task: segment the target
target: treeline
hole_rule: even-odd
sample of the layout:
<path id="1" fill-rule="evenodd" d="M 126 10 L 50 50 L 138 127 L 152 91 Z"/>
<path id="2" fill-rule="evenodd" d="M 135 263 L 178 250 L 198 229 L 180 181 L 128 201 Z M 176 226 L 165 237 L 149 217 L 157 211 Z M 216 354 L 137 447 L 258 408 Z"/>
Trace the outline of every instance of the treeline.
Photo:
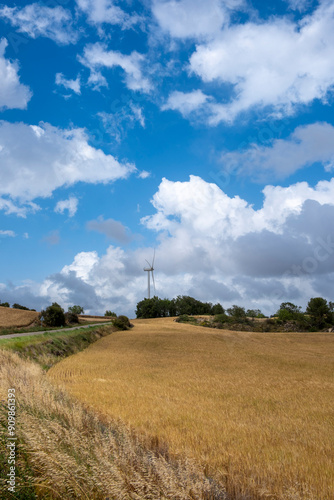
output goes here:
<path id="1" fill-rule="evenodd" d="M 208 302 L 202 302 L 190 296 L 179 296 L 175 299 L 161 299 L 156 296 L 155 297 L 148 299 L 147 298 L 141 301 L 137 304 L 136 313 L 136 318 L 154 318 L 172 316 L 188 315 L 217 314 L 224 313 L 224 309 L 221 304 L 218 303 L 214 305 Z"/>
<path id="2" fill-rule="evenodd" d="M 21 305 L 17 303 L 14 303 L 11 308 L 32 311 L 36 311 L 36 309 L 30 309 L 27 307 Z M 0 306 L 3 307 L 10 307 L 10 304 L 7 302 L 1 302 L 1 299 L 0 301 Z"/>
<path id="3" fill-rule="evenodd" d="M 175 299 L 160 299 L 156 296 L 150 299 L 144 299 L 137 304 L 136 314 L 137 318 L 154 318 L 170 316 L 184 316 L 207 315 L 215 316 L 220 323 L 242 322 L 246 323 L 255 318 L 267 318 L 259 309 L 249 309 L 236 305 L 226 309 L 219 303 L 214 305 L 208 302 L 203 302 L 188 296 L 179 296 Z M 305 330 L 320 329 L 334 326 L 334 302 L 332 302 L 320 297 L 310 298 L 305 311 L 302 311 L 301 307 L 289 302 L 282 302 L 276 313 L 271 316 L 273 322 L 278 325 L 293 321 L 298 328 Z"/>

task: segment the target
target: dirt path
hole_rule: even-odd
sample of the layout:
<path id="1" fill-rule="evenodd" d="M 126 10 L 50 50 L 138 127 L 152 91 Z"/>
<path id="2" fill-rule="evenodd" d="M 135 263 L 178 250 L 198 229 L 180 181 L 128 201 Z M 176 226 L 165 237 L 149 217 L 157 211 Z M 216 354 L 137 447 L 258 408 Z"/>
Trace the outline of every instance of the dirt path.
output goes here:
<path id="1" fill-rule="evenodd" d="M 70 331 L 83 328 L 89 328 L 95 326 L 101 326 L 102 322 L 98 322 L 100 323 L 96 323 L 87 325 L 81 325 L 76 327 L 56 330 L 49 330 L 33 332 L 29 332 L 19 333 L 4 335 L 0 335 L 0 339 L 6 339 L 18 337 L 30 336 L 42 334 L 49 332 L 57 332 Z M 105 322 L 102 324 L 110 324 L 110 322 Z"/>

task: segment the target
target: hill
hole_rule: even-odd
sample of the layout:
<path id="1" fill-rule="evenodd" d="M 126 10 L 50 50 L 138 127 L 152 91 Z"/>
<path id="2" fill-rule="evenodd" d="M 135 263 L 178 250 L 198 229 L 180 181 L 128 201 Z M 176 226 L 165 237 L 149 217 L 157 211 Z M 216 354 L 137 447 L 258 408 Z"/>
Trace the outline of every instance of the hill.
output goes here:
<path id="1" fill-rule="evenodd" d="M 334 496 L 334 434 L 332 421 L 333 407 L 334 334 L 330 333 L 274 333 L 225 331 L 177 323 L 171 318 L 133 320 L 134 328 L 126 332 L 118 332 L 97 342 L 81 353 L 70 357 L 50 369 L 48 378 L 65 386 L 70 393 L 102 415 L 120 419 L 149 439 L 168 444 L 170 453 L 195 459 L 218 480 L 222 481 L 232 498 L 273 498 L 283 500 L 328 500 Z"/>
<path id="2" fill-rule="evenodd" d="M 0 328 L 17 327 L 26 327 L 32 325 L 38 318 L 39 313 L 34 311 L 29 311 L 18 309 L 14 309 L 7 307 L 0 307 Z"/>

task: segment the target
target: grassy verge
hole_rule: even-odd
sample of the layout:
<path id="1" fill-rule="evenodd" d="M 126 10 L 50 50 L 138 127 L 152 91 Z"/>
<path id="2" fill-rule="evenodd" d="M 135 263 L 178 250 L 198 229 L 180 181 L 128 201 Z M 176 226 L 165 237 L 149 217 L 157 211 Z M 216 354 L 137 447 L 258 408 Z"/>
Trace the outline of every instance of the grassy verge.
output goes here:
<path id="1" fill-rule="evenodd" d="M 6 339 L 0 339 L 0 349 L 8 349 L 15 352 L 25 359 L 30 359 L 39 364 L 46 370 L 62 359 L 83 350 L 90 344 L 118 329 L 117 328 L 105 325 L 100 327 L 83 328 L 71 331 L 60 331 L 55 332 L 51 331 L 37 336 L 29 336 Z"/>

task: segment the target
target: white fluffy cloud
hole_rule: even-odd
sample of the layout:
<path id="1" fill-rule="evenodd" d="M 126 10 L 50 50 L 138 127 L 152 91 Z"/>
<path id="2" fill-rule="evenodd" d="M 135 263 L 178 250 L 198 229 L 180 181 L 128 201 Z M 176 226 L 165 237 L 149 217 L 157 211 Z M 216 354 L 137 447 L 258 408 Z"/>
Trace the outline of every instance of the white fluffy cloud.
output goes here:
<path id="1" fill-rule="evenodd" d="M 69 217 L 73 217 L 76 214 L 78 206 L 78 199 L 72 196 L 68 198 L 70 199 L 65 200 L 61 200 L 57 203 L 54 212 L 62 214 L 67 210 L 68 212 Z"/>
<path id="2" fill-rule="evenodd" d="M 256 180 L 264 181 L 268 178 L 273 179 L 282 179 L 292 174 L 298 170 L 316 163 L 322 164 L 326 170 L 331 170 L 334 166 L 334 127 L 327 123 L 317 123 L 297 127 L 293 133 L 286 139 L 277 139 L 269 146 L 260 146 L 255 144 L 242 151 L 224 153 L 221 158 L 224 171 L 249 175 Z"/>
<path id="3" fill-rule="evenodd" d="M 32 92 L 30 91 L 29 87 L 20 83 L 18 72 L 18 65 L 16 62 L 12 62 L 5 58 L 5 51 L 8 44 L 7 39 L 3 38 L 0 41 L 0 109 L 12 109 L 16 108 L 21 109 L 26 109 L 28 103 L 32 96 Z"/>
<path id="4" fill-rule="evenodd" d="M 162 106 L 161 110 L 176 110 L 180 112 L 184 118 L 189 117 L 196 115 L 197 117 L 201 112 L 205 112 L 206 107 L 206 103 L 212 99 L 200 90 L 196 90 L 191 92 L 187 93 L 179 91 L 173 91 L 168 98 L 167 102 Z"/>
<path id="5" fill-rule="evenodd" d="M 266 109 L 279 115 L 293 113 L 297 106 L 309 104 L 316 99 L 326 100 L 334 85 L 334 61 L 332 55 L 332 49 L 334 42 L 334 4 L 330 1 L 323 1 L 312 14 L 304 16 L 300 21 L 296 22 L 287 17 L 273 17 L 265 21 L 249 21 L 244 23 L 224 25 L 221 30 L 214 29 L 212 38 L 205 40 L 198 39 L 198 43 L 190 58 L 188 70 L 191 75 L 195 75 L 201 79 L 204 85 L 209 84 L 224 92 L 227 98 L 223 101 L 210 99 L 205 103 L 209 124 L 215 125 L 221 122 L 233 122 L 240 113 L 255 109 Z M 182 16 L 174 16 L 172 21 L 168 22 L 167 7 L 182 11 L 189 21 L 189 34 L 191 31 L 191 10 L 185 0 L 181 2 L 158 2 L 154 8 L 164 14 L 160 22 L 176 37 L 181 36 L 177 31 L 178 21 Z M 185 108 L 187 98 L 180 95 L 171 94 L 170 101 L 177 99 L 173 109 L 179 109 L 184 116 L 194 113 L 194 107 Z M 207 15 L 216 12 L 212 4 Z M 203 108 L 203 100 L 198 100 L 198 107 Z"/>
<path id="6" fill-rule="evenodd" d="M 56 84 L 64 87 L 64 88 L 72 90 L 74 92 L 79 95 L 81 94 L 81 87 L 80 78 L 79 74 L 75 80 L 66 79 L 62 73 L 57 73 L 56 75 L 55 82 Z"/>
<path id="7" fill-rule="evenodd" d="M 87 15 L 88 21 L 93 24 L 98 25 L 105 23 L 115 25 L 120 25 L 124 29 L 128 28 L 140 20 L 137 15 L 131 16 L 123 10 L 111 0 L 76 0 L 77 5 L 80 10 Z"/>
<path id="8" fill-rule="evenodd" d="M 78 58 L 80 62 L 92 71 L 92 78 L 89 82 L 97 86 L 107 84 L 104 78 L 100 73 L 101 69 L 106 68 L 113 69 L 111 68 L 121 67 L 125 74 L 125 81 L 126 85 L 130 90 L 148 92 L 151 90 L 152 86 L 148 78 L 143 75 L 143 66 L 145 62 L 145 57 L 134 50 L 129 56 L 116 51 L 108 50 L 104 44 L 96 43 L 85 47 L 83 56 Z"/>
<path id="9" fill-rule="evenodd" d="M 0 9 L 0 18 L 11 23 L 11 25 L 17 28 L 20 33 L 25 33 L 32 38 L 43 37 L 49 38 L 59 44 L 64 45 L 76 43 L 78 38 L 78 33 L 72 28 L 72 16 L 70 11 L 60 6 L 52 7 L 48 7 L 37 3 L 33 3 L 22 8 L 3 6 Z"/>
<path id="10" fill-rule="evenodd" d="M 257 210 L 238 197 L 230 198 L 215 185 L 193 175 L 188 182 L 174 182 L 164 179 L 152 201 L 156 213 L 142 219 L 143 225 L 159 234 L 155 262 L 156 289 L 160 297 L 171 297 L 181 294 L 188 294 L 206 301 L 221 301 L 226 308 L 235 303 L 248 307 L 259 307 L 267 313 L 274 313 L 281 302 L 289 300 L 305 307 L 309 297 L 322 295 L 331 300 L 331 288 L 327 285 L 334 277 L 334 234 L 327 222 L 334 218 L 334 180 L 321 182 L 313 188 L 306 183 L 299 183 L 285 188 L 270 186 L 265 187 L 263 206 Z M 78 302 L 91 312 L 103 313 L 109 308 L 133 316 L 136 303 L 146 296 L 147 277 L 143 270 L 145 259 L 151 260 L 153 253 L 153 248 L 141 248 L 126 251 L 111 245 L 104 255 L 99 256 L 96 251 L 80 252 L 69 265 L 34 288 L 35 300 L 46 304 L 55 300 L 67 306 Z M 116 221 L 99 219 L 91 229 L 113 234 L 122 229 L 123 225 L 115 225 Z"/>
<path id="11" fill-rule="evenodd" d="M 88 138 L 84 130 L 76 128 L 66 130 L 58 128 L 46 123 L 42 123 L 38 126 L 21 123 L 9 123 L 5 121 L 0 121 L 0 153 L 1 173 L 0 196 L 8 197 L 21 203 L 30 202 L 39 197 L 49 197 L 55 189 L 64 186 L 69 186 L 79 182 L 94 183 L 107 183 L 126 178 L 137 169 L 133 164 L 126 163 L 122 164 L 112 156 L 105 154 L 102 150 L 94 148 L 88 144 Z M 21 141 L 16 141 L 19 136 Z"/>
<path id="12" fill-rule="evenodd" d="M 197 38 L 212 36 L 218 33 L 222 26 L 226 24 L 229 20 L 229 14 L 228 10 L 229 2 L 223 2 L 220 0 L 207 0 L 204 2 L 201 0 L 167 0 L 154 0 L 152 10 L 154 15 L 162 29 L 167 32 L 173 37 L 178 38 Z"/>

